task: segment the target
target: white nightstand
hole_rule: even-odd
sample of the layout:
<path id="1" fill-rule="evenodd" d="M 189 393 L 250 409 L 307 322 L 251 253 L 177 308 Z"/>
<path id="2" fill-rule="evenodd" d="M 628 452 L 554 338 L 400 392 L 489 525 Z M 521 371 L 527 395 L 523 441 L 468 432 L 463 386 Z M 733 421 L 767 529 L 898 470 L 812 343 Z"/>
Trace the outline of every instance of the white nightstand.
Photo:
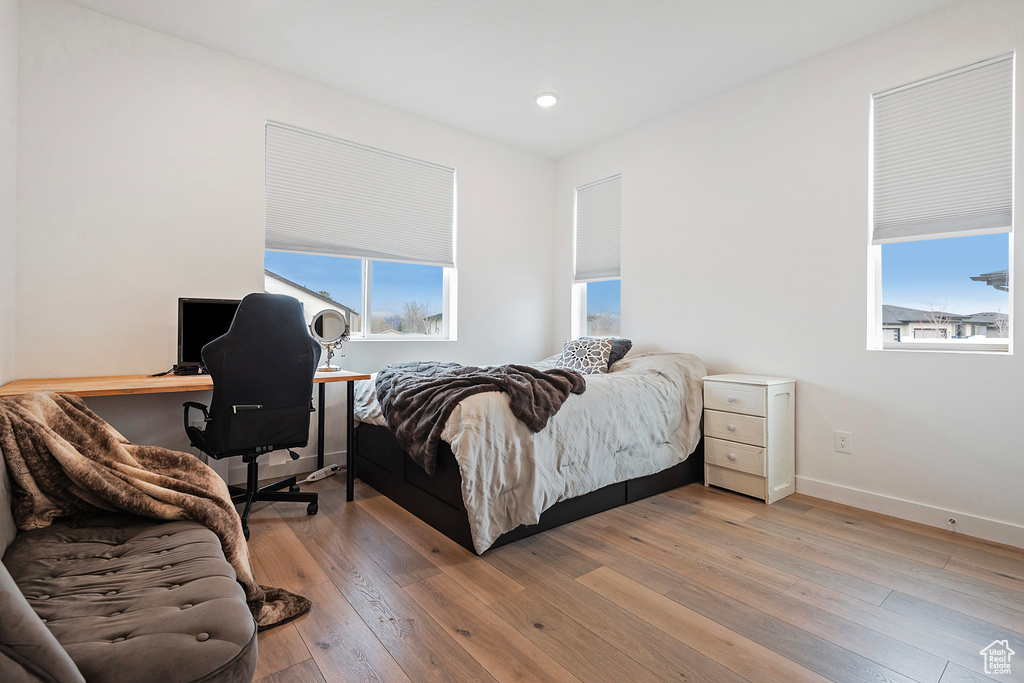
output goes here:
<path id="1" fill-rule="evenodd" d="M 770 504 L 795 492 L 794 406 L 795 379 L 742 374 L 723 374 L 704 377 L 705 484 L 729 489 L 764 500 Z"/>

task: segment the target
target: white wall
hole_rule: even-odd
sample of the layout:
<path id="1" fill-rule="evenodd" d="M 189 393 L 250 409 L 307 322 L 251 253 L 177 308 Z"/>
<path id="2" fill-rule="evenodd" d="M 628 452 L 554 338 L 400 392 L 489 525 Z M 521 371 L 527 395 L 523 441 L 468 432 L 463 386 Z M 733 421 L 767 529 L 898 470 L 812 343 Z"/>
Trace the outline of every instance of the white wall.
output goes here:
<path id="1" fill-rule="evenodd" d="M 620 172 L 623 179 L 622 330 L 639 348 L 686 351 L 702 355 L 712 373 L 741 371 L 793 376 L 797 378 L 797 470 L 799 490 L 944 526 L 952 511 L 962 531 L 1024 545 L 1024 461 L 1020 434 L 1024 361 L 1022 356 L 866 351 L 869 104 L 871 93 L 1024 46 L 1024 4 L 1016 0 L 969 0 L 749 84 L 559 161 L 556 167 L 556 224 L 559 236 L 555 344 L 569 335 L 570 309 L 572 187 Z M 833 449 L 833 429 L 852 431 L 853 455 L 836 454 Z M 1017 130 L 1023 130 L 1022 107 L 1017 106 Z M 1018 106 L 1024 84 L 1018 64 Z M 1017 142 L 1017 169 L 1021 168 L 1023 145 Z M 1018 174 L 1017 197 L 1024 196 Z"/>
<path id="2" fill-rule="evenodd" d="M 18 0 L 0 0 L 0 385 L 14 379 L 15 337 L 15 275 L 16 175 L 18 40 Z"/>
<path id="3" fill-rule="evenodd" d="M 553 317 L 550 296 L 553 161 L 459 131 L 236 58 L 54 0 L 32 0 L 21 5 L 18 194 L 17 376 L 21 377 L 150 373 L 167 369 L 175 361 L 176 299 L 181 296 L 236 298 L 263 289 L 264 122 L 273 119 L 459 169 L 458 215 L 459 319 L 458 342 L 373 341 L 346 344 L 343 368 L 373 371 L 390 362 L 430 358 L 478 363 L 542 357 L 547 354 Z M 89 403 L 131 439 L 184 449 L 179 410 L 184 394 L 165 397 L 95 399 Z M 342 451 L 342 412 L 329 413 L 328 452 Z M 345 389 L 338 385 L 328 388 L 331 406 L 341 407 Z"/>

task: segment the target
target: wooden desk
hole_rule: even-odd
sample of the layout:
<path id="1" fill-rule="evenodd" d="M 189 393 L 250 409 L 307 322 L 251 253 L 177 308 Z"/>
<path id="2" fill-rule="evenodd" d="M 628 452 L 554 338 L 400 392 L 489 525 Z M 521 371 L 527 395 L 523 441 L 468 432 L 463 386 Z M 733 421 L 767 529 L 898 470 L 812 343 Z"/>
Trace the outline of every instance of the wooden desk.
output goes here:
<path id="1" fill-rule="evenodd" d="M 188 392 L 213 390 L 213 378 L 206 374 L 182 376 L 170 375 L 156 377 L 140 375 L 62 378 L 19 379 L 0 387 L 0 397 L 18 395 L 34 392 L 54 392 L 89 397 Z M 317 469 L 324 467 L 325 399 L 325 383 L 347 382 L 346 441 L 347 483 L 347 500 L 353 500 L 354 474 L 354 380 L 369 380 L 371 375 L 344 371 L 315 373 L 314 383 L 318 386 L 318 424 Z"/>

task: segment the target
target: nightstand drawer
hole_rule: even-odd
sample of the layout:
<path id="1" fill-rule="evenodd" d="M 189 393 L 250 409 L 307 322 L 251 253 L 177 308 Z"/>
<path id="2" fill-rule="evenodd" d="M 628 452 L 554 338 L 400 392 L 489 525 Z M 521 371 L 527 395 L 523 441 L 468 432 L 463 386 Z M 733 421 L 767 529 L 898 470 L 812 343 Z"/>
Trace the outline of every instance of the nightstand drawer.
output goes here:
<path id="1" fill-rule="evenodd" d="M 762 476 L 766 475 L 764 448 L 711 438 L 705 438 L 705 463 Z"/>
<path id="2" fill-rule="evenodd" d="M 704 414 L 704 435 L 759 446 L 766 446 L 766 418 L 710 410 L 706 410 Z"/>
<path id="3" fill-rule="evenodd" d="M 731 383 L 707 381 L 704 385 L 704 402 L 705 408 L 765 417 L 766 392 L 764 387 Z"/>
<path id="4" fill-rule="evenodd" d="M 721 487 L 761 499 L 766 499 L 766 480 L 762 477 L 754 476 L 737 471 L 706 464 L 705 469 L 706 484 Z"/>

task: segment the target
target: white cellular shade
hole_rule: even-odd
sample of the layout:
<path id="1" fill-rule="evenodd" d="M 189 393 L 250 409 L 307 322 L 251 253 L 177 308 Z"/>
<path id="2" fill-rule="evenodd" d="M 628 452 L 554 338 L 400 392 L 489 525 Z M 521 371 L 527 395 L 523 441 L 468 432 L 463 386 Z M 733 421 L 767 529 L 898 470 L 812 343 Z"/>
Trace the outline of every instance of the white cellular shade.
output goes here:
<path id="1" fill-rule="evenodd" d="M 266 123 L 266 249 L 271 250 L 365 258 L 454 267 L 455 170 L 277 123 Z"/>
<path id="2" fill-rule="evenodd" d="M 917 239 L 1011 231 L 1012 223 L 1014 54 L 1008 54 L 928 79 L 874 95 L 873 200 L 873 244 Z"/>
<path id="3" fill-rule="evenodd" d="M 582 282 L 618 278 L 620 274 L 621 192 L 621 176 L 618 175 L 576 188 L 575 217 L 575 282 Z"/>

